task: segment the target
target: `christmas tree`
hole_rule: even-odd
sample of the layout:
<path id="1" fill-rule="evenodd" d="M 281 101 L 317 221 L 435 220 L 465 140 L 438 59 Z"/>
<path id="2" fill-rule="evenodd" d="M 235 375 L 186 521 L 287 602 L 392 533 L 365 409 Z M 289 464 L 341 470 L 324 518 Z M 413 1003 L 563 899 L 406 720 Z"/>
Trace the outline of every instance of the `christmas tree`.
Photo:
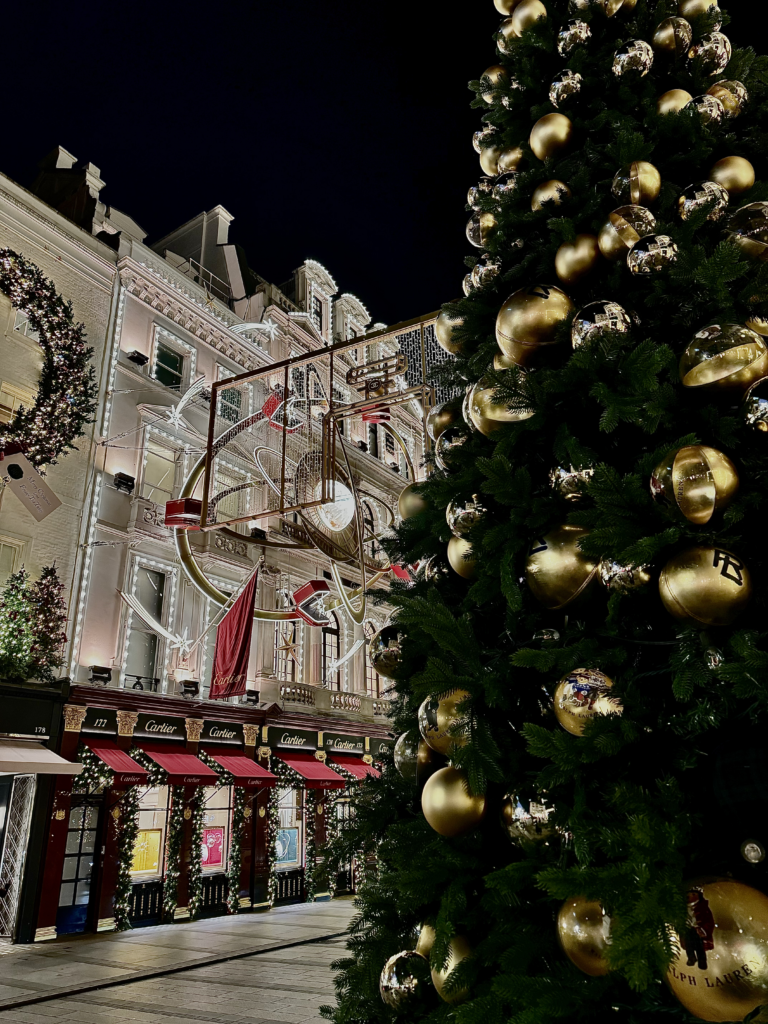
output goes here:
<path id="1" fill-rule="evenodd" d="M 9 577 L 0 601 L 0 677 L 12 680 L 29 680 L 52 681 L 54 677 L 52 670 L 63 663 L 63 647 L 67 640 L 65 629 L 66 621 L 66 609 L 62 596 L 63 587 L 54 564 L 43 568 L 39 579 L 32 584 L 30 575 L 23 567 Z"/>
<path id="2" fill-rule="evenodd" d="M 362 787 L 354 825 L 341 834 L 339 855 L 377 858 L 359 897 L 360 915 L 338 977 L 339 1007 L 323 1011 L 339 1024 L 397 1019 L 472 1022 L 622 1021 L 768 1019 L 768 802 L 764 730 L 768 708 L 767 553 L 760 543 L 768 464 L 768 180 L 758 181 L 768 143 L 768 61 L 727 38 L 728 15 L 710 0 L 494 0 L 502 16 L 495 62 L 474 86 L 483 124 L 474 140 L 485 176 L 469 192 L 469 240 L 477 247 L 461 300 L 445 305 L 435 329 L 452 358 L 440 377 L 466 396 L 429 414 L 436 464 L 428 479 L 400 496 L 401 523 L 387 549 L 394 562 L 420 566 L 411 585 L 393 584 L 394 621 L 372 644 L 372 660 L 396 685 L 396 754 L 380 780 Z"/>

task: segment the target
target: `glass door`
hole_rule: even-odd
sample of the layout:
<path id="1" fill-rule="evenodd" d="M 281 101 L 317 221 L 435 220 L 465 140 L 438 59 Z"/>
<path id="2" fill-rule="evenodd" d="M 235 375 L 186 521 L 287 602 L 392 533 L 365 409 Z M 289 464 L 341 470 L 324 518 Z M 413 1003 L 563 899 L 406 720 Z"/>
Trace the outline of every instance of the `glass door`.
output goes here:
<path id="1" fill-rule="evenodd" d="M 57 935 L 84 932 L 88 926 L 91 897 L 97 895 L 94 880 L 101 806 L 92 799 L 82 798 L 70 811 L 57 918 Z"/>

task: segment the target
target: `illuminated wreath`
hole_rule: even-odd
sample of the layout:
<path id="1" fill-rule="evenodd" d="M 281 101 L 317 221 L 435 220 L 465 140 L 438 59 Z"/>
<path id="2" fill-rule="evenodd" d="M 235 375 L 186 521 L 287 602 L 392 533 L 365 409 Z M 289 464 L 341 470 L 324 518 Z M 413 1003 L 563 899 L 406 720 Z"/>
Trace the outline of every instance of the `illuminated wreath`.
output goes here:
<path id="1" fill-rule="evenodd" d="M 36 466 L 55 464 L 59 456 L 75 448 L 74 441 L 82 434 L 86 423 L 93 422 L 97 395 L 95 372 L 89 361 L 94 351 L 84 343 L 85 326 L 74 321 L 71 304 L 60 297 L 54 286 L 35 265 L 10 249 L 0 247 L 0 290 L 9 297 L 14 307 L 26 316 L 44 354 L 44 362 L 34 406 L 29 409 L 20 407 L 8 425 L 0 425 L 0 452 L 13 443 L 21 445 L 29 461 Z"/>

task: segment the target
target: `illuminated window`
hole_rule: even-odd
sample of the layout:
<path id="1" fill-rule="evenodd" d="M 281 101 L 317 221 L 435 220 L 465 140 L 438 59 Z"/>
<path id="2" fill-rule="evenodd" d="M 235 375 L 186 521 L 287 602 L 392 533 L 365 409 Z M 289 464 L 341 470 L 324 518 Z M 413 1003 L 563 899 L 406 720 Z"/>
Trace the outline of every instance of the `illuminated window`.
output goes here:
<path id="1" fill-rule="evenodd" d="M 170 800 L 170 788 L 165 786 L 151 788 L 142 794 L 139 801 L 139 830 L 134 844 L 131 875 L 140 879 L 160 877 L 164 874 L 164 848 Z"/>
<path id="2" fill-rule="evenodd" d="M 0 381 L 0 423 L 8 423 L 22 405 L 26 410 L 34 406 L 36 399 L 36 393 L 30 389 L 17 386 L 5 381 Z"/>
<path id="3" fill-rule="evenodd" d="M 312 319 L 318 331 L 322 334 L 323 330 L 324 316 L 324 304 L 321 298 L 316 295 L 313 295 L 312 304 Z"/>
<path id="4" fill-rule="evenodd" d="M 125 668 L 126 684 L 130 687 L 145 680 L 150 680 L 156 677 L 159 641 L 157 633 L 148 627 L 135 613 L 130 619 L 130 628 L 126 639 L 127 653 Z M 150 615 L 158 621 L 162 623 L 166 578 L 164 573 L 141 566 L 138 570 L 134 590 L 135 596 Z"/>
<path id="5" fill-rule="evenodd" d="M 231 423 L 237 423 L 244 416 L 243 401 L 243 393 L 240 388 L 235 387 L 218 391 L 218 408 L 217 412 L 220 417 Z M 226 367 L 218 366 L 218 380 L 224 380 L 233 375 Z"/>
<path id="6" fill-rule="evenodd" d="M 278 800 L 278 807 L 279 825 L 276 843 L 276 862 L 278 869 L 282 868 L 301 867 L 303 863 L 303 806 L 302 802 L 303 790 L 290 788 L 279 791 Z"/>
<path id="7" fill-rule="evenodd" d="M 213 788 L 206 789 L 206 797 L 203 809 L 203 822 L 201 852 L 201 866 L 204 873 L 224 872 L 227 868 L 230 826 L 233 806 L 233 786 L 223 786 L 219 789 Z"/>
<path id="8" fill-rule="evenodd" d="M 176 475 L 176 463 L 177 453 L 171 448 L 159 442 L 155 437 L 151 435 L 147 437 L 141 492 L 141 496 L 163 506 L 168 500 L 173 499 Z"/>
<path id="9" fill-rule="evenodd" d="M 177 391 L 181 391 L 183 383 L 184 371 L 184 355 L 159 340 L 156 345 L 155 358 L 152 376 L 162 384 Z"/>
<path id="10" fill-rule="evenodd" d="M 333 664 L 338 660 L 340 652 L 340 633 L 338 621 L 335 615 L 331 612 L 331 625 L 322 627 L 322 672 L 325 685 L 335 690 L 339 690 L 341 685 L 341 673 L 339 669 L 333 670 Z"/>

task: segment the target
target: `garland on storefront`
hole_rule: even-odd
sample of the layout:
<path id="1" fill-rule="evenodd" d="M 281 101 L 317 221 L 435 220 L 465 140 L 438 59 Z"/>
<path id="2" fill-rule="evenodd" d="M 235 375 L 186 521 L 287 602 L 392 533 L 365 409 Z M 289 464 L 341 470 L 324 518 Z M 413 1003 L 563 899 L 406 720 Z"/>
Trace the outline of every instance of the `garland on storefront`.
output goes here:
<path id="1" fill-rule="evenodd" d="M 116 931 L 130 930 L 130 905 L 132 890 L 132 877 L 131 873 L 134 851 L 139 830 L 139 813 L 140 809 L 138 787 L 132 786 L 125 792 L 118 805 L 121 811 L 120 819 L 114 821 L 119 829 L 118 858 L 118 868 L 114 900 L 114 915 Z"/>
<path id="2" fill-rule="evenodd" d="M 305 831 L 305 886 L 307 902 L 314 902 L 316 887 L 314 875 L 316 866 L 316 814 L 317 808 L 314 791 L 306 788 L 306 779 L 288 765 L 281 758 L 272 757 L 270 763 L 270 769 L 278 778 L 284 787 L 304 789 L 306 796 L 304 809 Z M 276 850 L 272 857 L 272 862 L 276 862 Z M 270 869 L 270 887 L 272 882 Z M 275 872 L 275 888 L 276 886 L 276 870 Z M 275 833 L 275 842 L 278 837 Z"/>
<path id="3" fill-rule="evenodd" d="M 173 920 L 178 901 L 178 888 L 181 865 L 181 849 L 183 836 L 184 818 L 184 786 L 173 786 L 170 818 L 167 829 L 165 854 L 166 868 L 163 891 L 163 917 L 167 920 Z"/>
<path id="4" fill-rule="evenodd" d="M 203 889 L 202 850 L 205 800 L 205 795 L 203 787 L 198 787 L 191 801 L 192 823 L 190 871 L 189 876 L 189 894 L 188 907 L 190 918 L 195 919 L 202 904 Z"/>
<path id="5" fill-rule="evenodd" d="M 277 853 L 276 846 L 280 828 L 278 800 L 278 786 L 270 788 L 267 807 L 267 841 L 266 846 L 269 859 L 269 866 L 267 899 L 270 907 L 274 905 L 277 895 Z"/>
<path id="6" fill-rule="evenodd" d="M 198 757 L 220 775 L 215 790 L 228 786 L 233 787 L 234 798 L 227 866 L 228 891 L 227 906 L 230 913 L 238 913 L 240 908 L 239 896 L 242 855 L 242 834 L 245 821 L 246 797 L 244 788 L 235 784 L 234 776 L 204 751 L 198 751 Z"/>
<path id="7" fill-rule="evenodd" d="M 130 757 L 146 770 L 147 774 L 146 784 L 152 788 L 156 788 L 167 785 L 168 777 L 167 772 L 140 748 L 134 745 L 129 752 Z"/>
<path id="8" fill-rule="evenodd" d="M 102 760 L 98 757 L 87 747 L 81 743 L 78 748 L 77 759 L 83 766 L 82 772 L 75 777 L 73 791 L 78 793 L 87 792 L 95 793 L 100 790 L 111 788 L 114 781 L 114 774 Z"/>
<path id="9" fill-rule="evenodd" d="M 85 425 L 93 420 L 97 397 L 95 370 L 89 363 L 94 351 L 84 343 L 85 326 L 74 321 L 71 303 L 65 302 L 35 264 L 8 248 L 1 248 L 0 253 L 0 290 L 9 297 L 14 307 L 27 317 L 30 326 L 38 335 L 38 342 L 43 353 L 43 364 L 34 405 L 31 409 L 20 407 L 9 423 L 0 430 L 0 451 L 15 442 L 22 445 L 27 458 L 36 467 L 55 464 L 60 455 L 75 448 L 74 442 L 83 432 Z"/>

